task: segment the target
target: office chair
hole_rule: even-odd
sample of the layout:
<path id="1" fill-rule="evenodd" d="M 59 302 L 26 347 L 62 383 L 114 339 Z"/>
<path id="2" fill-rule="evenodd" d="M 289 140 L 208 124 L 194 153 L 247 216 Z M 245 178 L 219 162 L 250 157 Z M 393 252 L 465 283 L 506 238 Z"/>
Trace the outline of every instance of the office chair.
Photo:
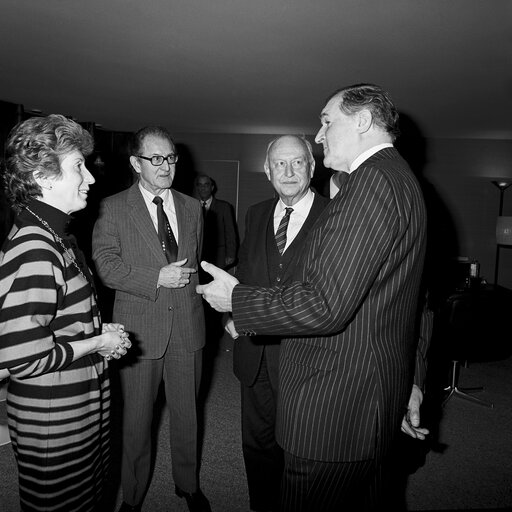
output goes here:
<path id="1" fill-rule="evenodd" d="M 484 391 L 484 387 L 460 388 L 458 384 L 461 365 L 462 363 L 467 369 L 469 360 L 478 359 L 478 353 L 485 351 L 486 329 L 488 333 L 494 330 L 489 328 L 492 318 L 489 297 L 484 293 L 478 290 L 465 290 L 453 294 L 447 299 L 442 312 L 444 319 L 445 339 L 452 364 L 451 368 L 450 385 L 444 389 L 446 393 L 442 403 L 443 407 L 452 397 L 457 397 L 488 407 L 492 408 L 493 404 L 473 396 L 473 393 Z"/>

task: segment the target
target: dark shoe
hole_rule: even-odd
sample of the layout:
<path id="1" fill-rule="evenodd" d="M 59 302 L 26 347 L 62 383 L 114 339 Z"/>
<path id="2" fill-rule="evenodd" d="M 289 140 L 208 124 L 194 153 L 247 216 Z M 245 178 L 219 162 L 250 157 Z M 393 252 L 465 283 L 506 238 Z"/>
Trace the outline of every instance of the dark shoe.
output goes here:
<path id="1" fill-rule="evenodd" d="M 185 497 L 190 512 L 211 512 L 211 508 L 208 500 L 205 496 L 200 489 L 193 493 L 188 493 L 184 491 L 177 486 L 175 486 L 175 492 L 177 496 L 181 498 Z"/>
<path id="2" fill-rule="evenodd" d="M 123 502 L 118 511 L 119 512 L 141 512 L 142 505 L 139 504 L 139 505 L 132 506 L 124 502 Z"/>

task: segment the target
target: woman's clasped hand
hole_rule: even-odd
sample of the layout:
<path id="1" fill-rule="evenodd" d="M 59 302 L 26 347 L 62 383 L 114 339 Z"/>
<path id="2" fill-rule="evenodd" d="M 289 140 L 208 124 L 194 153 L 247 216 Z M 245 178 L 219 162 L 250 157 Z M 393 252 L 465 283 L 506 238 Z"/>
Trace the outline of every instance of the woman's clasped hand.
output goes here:
<path id="1" fill-rule="evenodd" d="M 102 325 L 102 337 L 101 335 L 102 345 L 98 351 L 98 353 L 104 357 L 109 361 L 113 359 L 119 359 L 128 352 L 127 351 L 132 345 L 129 339 L 129 334 L 124 330 L 124 326 L 122 324 L 114 323 L 106 323 Z"/>

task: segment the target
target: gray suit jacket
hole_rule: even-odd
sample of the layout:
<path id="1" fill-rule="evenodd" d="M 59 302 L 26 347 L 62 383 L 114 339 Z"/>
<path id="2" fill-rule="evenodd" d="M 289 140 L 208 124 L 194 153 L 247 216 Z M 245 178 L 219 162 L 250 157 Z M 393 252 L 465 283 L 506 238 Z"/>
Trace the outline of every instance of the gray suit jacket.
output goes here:
<path id="1" fill-rule="evenodd" d="M 190 352 L 203 348 L 205 340 L 203 306 L 201 297 L 196 294 L 195 288 L 198 283 L 198 274 L 192 274 L 190 283 L 182 289 L 156 288 L 160 269 L 168 264 L 137 182 L 127 190 L 105 199 L 101 204 L 100 213 L 93 232 L 93 257 L 98 274 L 106 286 L 116 290 L 113 314 L 113 320 L 124 324 L 141 358 L 154 359 L 162 357 L 169 342 L 178 344 Z M 171 189 L 177 214 L 179 246 L 178 260 L 188 258 L 184 266 L 197 268 L 200 254 L 203 224 L 201 207 L 199 201 Z"/>

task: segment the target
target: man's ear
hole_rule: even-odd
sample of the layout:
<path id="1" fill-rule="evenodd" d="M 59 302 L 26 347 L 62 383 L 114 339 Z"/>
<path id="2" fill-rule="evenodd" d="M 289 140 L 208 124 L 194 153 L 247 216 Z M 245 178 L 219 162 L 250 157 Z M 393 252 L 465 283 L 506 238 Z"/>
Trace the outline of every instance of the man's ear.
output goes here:
<path id="1" fill-rule="evenodd" d="M 373 117 L 369 109 L 364 109 L 358 112 L 358 119 L 357 128 L 359 133 L 364 133 L 368 131 L 371 127 L 373 123 Z"/>
<path id="2" fill-rule="evenodd" d="M 313 177 L 316 163 L 314 159 L 310 164 L 310 178 L 312 178 Z"/>
<path id="3" fill-rule="evenodd" d="M 136 173 L 140 174 L 141 172 L 140 162 L 138 158 L 134 156 L 130 156 L 130 162 L 132 166 Z"/>
<path id="4" fill-rule="evenodd" d="M 269 181 L 271 181 L 270 170 L 268 165 L 266 164 L 264 164 L 264 170 L 267 177 Z"/>

